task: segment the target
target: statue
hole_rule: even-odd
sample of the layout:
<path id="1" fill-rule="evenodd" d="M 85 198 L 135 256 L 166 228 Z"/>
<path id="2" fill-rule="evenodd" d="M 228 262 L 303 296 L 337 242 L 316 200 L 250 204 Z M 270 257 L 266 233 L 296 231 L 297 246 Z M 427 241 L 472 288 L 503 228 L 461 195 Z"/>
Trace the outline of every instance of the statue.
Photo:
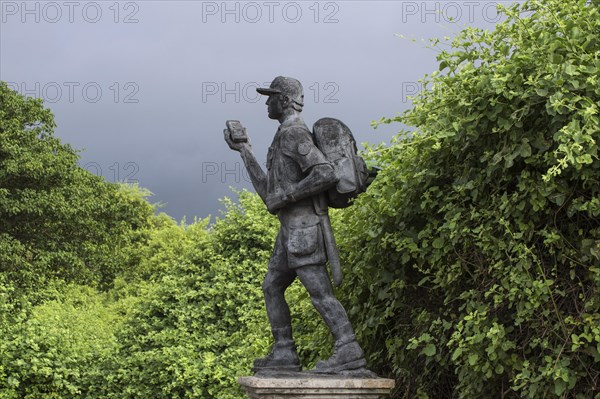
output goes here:
<path id="1" fill-rule="evenodd" d="M 263 286 L 266 308 L 274 340 L 272 350 L 266 357 L 255 360 L 253 370 L 256 374 L 275 374 L 279 372 L 298 372 L 301 368 L 292 334 L 290 311 L 283 294 L 297 276 L 310 295 L 312 302 L 328 326 L 335 340 L 334 352 L 330 358 L 318 362 L 312 372 L 317 373 L 358 375 L 371 373 L 366 369 L 366 361 L 344 308 L 334 295 L 333 289 L 326 267 L 328 261 L 335 285 L 341 284 L 341 274 L 338 255 L 327 211 L 328 204 L 345 189 L 339 187 L 346 185 L 351 195 L 366 189 L 366 167 L 361 159 L 356 156 L 356 145 L 351 137 L 355 157 L 359 159 L 357 170 L 342 165 L 351 161 L 346 158 L 334 163 L 321 150 L 333 130 L 348 129 L 341 122 L 331 118 L 324 118 L 315 124 L 313 136 L 300 115 L 303 107 L 303 88 L 297 79 L 279 76 L 274 79 L 269 88 L 257 88 L 259 93 L 267 96 L 268 116 L 280 122 L 267 156 L 267 173 L 263 171 L 252 151 L 245 129 L 238 121 L 228 121 L 224 132 L 225 140 L 231 149 L 239 152 L 256 191 L 266 205 L 270 213 L 277 215 L 280 221 L 280 228 Z M 359 172 L 362 180 L 358 185 L 343 181 L 345 176 L 351 180 L 355 171 Z M 320 149 L 317 145 L 319 138 L 323 142 Z"/>

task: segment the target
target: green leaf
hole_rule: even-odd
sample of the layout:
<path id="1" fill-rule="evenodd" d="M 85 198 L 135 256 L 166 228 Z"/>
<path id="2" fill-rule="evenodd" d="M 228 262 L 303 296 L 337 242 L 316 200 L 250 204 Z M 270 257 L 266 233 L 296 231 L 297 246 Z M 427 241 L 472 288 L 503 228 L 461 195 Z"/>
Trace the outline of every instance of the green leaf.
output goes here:
<path id="1" fill-rule="evenodd" d="M 439 249 L 443 247 L 444 245 L 444 239 L 440 237 L 437 238 L 432 241 L 432 245 L 434 248 Z"/>
<path id="2" fill-rule="evenodd" d="M 554 383 L 554 393 L 558 396 L 560 396 L 566 391 L 567 387 L 567 383 L 561 379 L 557 379 Z"/>
<path id="3" fill-rule="evenodd" d="M 478 361 L 479 359 L 479 355 L 477 354 L 470 354 L 468 357 L 468 363 L 470 366 L 474 366 Z"/>
<path id="4" fill-rule="evenodd" d="M 429 357 L 434 356 L 436 353 L 436 346 L 432 343 L 428 343 L 422 350 L 422 351 L 420 352 Z"/>

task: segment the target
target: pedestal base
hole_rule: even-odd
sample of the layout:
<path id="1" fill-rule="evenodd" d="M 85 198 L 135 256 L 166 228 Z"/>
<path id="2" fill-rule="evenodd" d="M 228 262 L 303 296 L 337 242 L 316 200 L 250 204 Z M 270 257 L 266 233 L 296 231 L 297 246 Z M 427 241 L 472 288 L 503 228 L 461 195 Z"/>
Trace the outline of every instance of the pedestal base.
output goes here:
<path id="1" fill-rule="evenodd" d="M 381 398 L 388 395 L 395 384 L 394 380 L 379 378 L 355 378 L 339 376 L 302 376 L 302 373 L 298 373 L 298 377 L 263 377 L 251 376 L 238 378 L 238 382 L 252 399 L 330 399 L 338 398 L 349 399 L 369 399 Z"/>

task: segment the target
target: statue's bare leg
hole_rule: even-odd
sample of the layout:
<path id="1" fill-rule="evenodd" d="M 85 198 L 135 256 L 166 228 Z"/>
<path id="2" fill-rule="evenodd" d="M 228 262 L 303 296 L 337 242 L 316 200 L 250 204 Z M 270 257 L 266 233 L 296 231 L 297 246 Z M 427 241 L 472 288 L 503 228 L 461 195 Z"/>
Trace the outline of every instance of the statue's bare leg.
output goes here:
<path id="1" fill-rule="evenodd" d="M 366 366 L 363 352 L 356 340 L 354 332 L 345 310 L 339 301 L 335 298 L 329 276 L 324 265 L 311 265 L 297 268 L 296 273 L 302 283 L 309 293 L 313 304 L 330 329 L 335 340 L 334 354 L 326 361 L 319 361 L 314 371 L 318 372 L 331 373 L 362 368 Z"/>
<path id="2" fill-rule="evenodd" d="M 274 343 L 271 352 L 266 357 L 254 360 L 254 373 L 266 373 L 280 371 L 300 371 L 300 365 L 292 335 L 290 310 L 284 295 L 285 291 L 293 282 L 296 276 L 295 272 L 287 267 L 287 259 L 278 237 L 265 279 L 262 287 L 264 295 L 266 308 L 274 339 Z"/>

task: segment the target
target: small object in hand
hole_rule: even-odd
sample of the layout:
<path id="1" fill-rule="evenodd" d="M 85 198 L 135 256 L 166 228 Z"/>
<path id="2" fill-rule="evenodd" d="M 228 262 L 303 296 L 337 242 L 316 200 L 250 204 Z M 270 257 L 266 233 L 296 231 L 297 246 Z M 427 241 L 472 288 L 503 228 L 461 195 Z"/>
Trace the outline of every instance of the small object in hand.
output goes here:
<path id="1" fill-rule="evenodd" d="M 246 129 L 242 126 L 240 122 L 236 120 L 229 120 L 225 122 L 227 127 L 230 133 L 230 136 L 233 142 L 238 143 L 247 142 L 248 138 L 246 134 Z"/>

